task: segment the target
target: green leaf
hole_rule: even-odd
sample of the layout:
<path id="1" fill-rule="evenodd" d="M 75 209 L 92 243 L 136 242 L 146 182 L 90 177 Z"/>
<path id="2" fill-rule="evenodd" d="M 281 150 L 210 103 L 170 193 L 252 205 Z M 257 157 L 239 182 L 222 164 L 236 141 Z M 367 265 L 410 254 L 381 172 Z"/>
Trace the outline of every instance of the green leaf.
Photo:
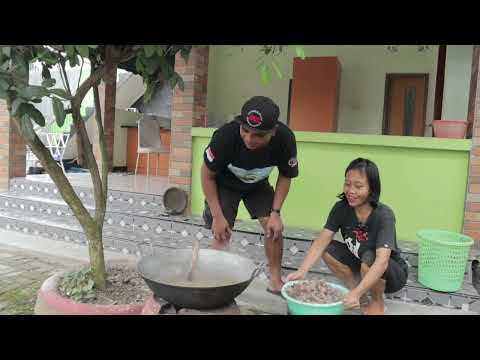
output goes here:
<path id="1" fill-rule="evenodd" d="M 98 48 L 98 45 L 87 45 L 89 49 L 90 48 L 94 49 Z"/>
<path id="2" fill-rule="evenodd" d="M 17 111 L 17 116 L 25 116 L 25 115 L 32 120 L 42 127 L 45 126 L 45 119 L 42 113 L 38 110 L 31 104 L 27 103 L 22 103 L 19 107 Z"/>
<path id="3" fill-rule="evenodd" d="M 155 54 L 157 47 L 156 45 L 144 45 L 144 50 L 147 57 L 151 57 L 154 53 Z"/>
<path id="4" fill-rule="evenodd" d="M 190 52 L 190 50 L 186 49 L 182 49 L 180 50 L 181 56 L 185 62 L 186 63 L 188 63 Z"/>
<path id="5" fill-rule="evenodd" d="M 34 98 L 40 98 L 44 96 L 48 96 L 49 94 L 49 90 L 42 86 L 37 86 L 31 85 L 33 86 L 28 86 L 21 88 L 17 89 L 18 95 L 27 100 L 30 100 Z"/>
<path id="6" fill-rule="evenodd" d="M 67 94 L 64 89 L 56 88 L 54 89 L 50 89 L 48 90 L 50 94 L 55 95 L 56 95 L 61 98 L 68 100 L 71 98 Z"/>
<path id="7" fill-rule="evenodd" d="M 12 62 L 15 68 L 15 69 L 14 73 L 20 78 L 24 79 L 28 79 L 29 71 L 29 65 L 26 57 L 25 57 L 17 51 L 13 51 L 11 56 Z"/>
<path id="8" fill-rule="evenodd" d="M 6 91 L 8 90 L 10 86 L 8 82 L 6 80 L 2 79 L 0 79 L 0 89 L 4 89 L 2 90 Z"/>
<path id="9" fill-rule="evenodd" d="M 0 99 L 6 100 L 7 98 L 7 91 L 5 90 L 1 87 L 0 88 Z"/>
<path id="10" fill-rule="evenodd" d="M 184 92 L 184 85 L 185 87 L 183 79 L 181 76 L 178 76 L 178 86 L 182 92 L 183 90 Z"/>
<path id="11" fill-rule="evenodd" d="M 55 85 L 56 84 L 56 80 L 53 78 L 49 78 L 51 79 L 44 79 L 42 82 L 42 86 L 48 88 L 49 88 Z"/>
<path id="12" fill-rule="evenodd" d="M 11 47 L 9 46 L 3 46 L 1 49 L 3 54 L 8 57 L 12 56 L 11 55 Z"/>
<path id="13" fill-rule="evenodd" d="M 264 85 L 268 84 L 270 81 L 270 70 L 267 64 L 263 64 L 260 70 L 260 74 L 261 80 Z"/>
<path id="14" fill-rule="evenodd" d="M 147 74 L 152 75 L 158 70 L 159 66 L 159 60 L 158 56 L 154 56 L 147 58 L 143 58 L 143 62 L 146 66 L 145 67 Z"/>
<path id="15" fill-rule="evenodd" d="M 75 47 L 78 52 L 82 57 L 87 58 L 89 57 L 89 47 L 86 45 L 76 45 Z"/>
<path id="16" fill-rule="evenodd" d="M 299 56 L 303 61 L 305 58 L 305 53 L 303 47 L 297 47 L 295 48 L 296 52 L 298 58 Z"/>
<path id="17" fill-rule="evenodd" d="M 169 80 L 170 84 L 170 86 L 173 90 L 176 87 L 178 80 L 179 77 L 175 72 Z"/>
<path id="18" fill-rule="evenodd" d="M 79 60 L 77 55 L 74 55 L 69 61 L 70 67 L 72 67 L 72 68 L 80 64 Z"/>
<path id="19" fill-rule="evenodd" d="M 273 60 L 272 61 L 272 66 L 276 73 L 278 77 L 278 78 L 282 79 L 283 78 L 283 74 L 277 63 Z"/>
<path id="20" fill-rule="evenodd" d="M 137 56 L 136 61 L 136 70 L 141 73 L 145 72 L 144 71 L 144 66 L 140 56 Z"/>
<path id="21" fill-rule="evenodd" d="M 64 45 L 65 50 L 67 54 L 67 55 L 69 58 L 74 56 L 75 52 L 75 46 L 73 45 Z"/>
<path id="22" fill-rule="evenodd" d="M 61 128 L 64 124 L 65 120 L 65 115 L 66 117 L 64 106 L 62 101 L 56 98 L 52 98 L 52 105 L 53 111 L 57 125 Z"/>
<path id="23" fill-rule="evenodd" d="M 159 56 L 164 56 L 164 52 L 165 52 L 167 46 L 165 45 L 157 45 L 156 47 L 156 51 Z"/>
<path id="24" fill-rule="evenodd" d="M 172 66 L 166 61 L 165 57 L 161 57 L 158 59 L 162 75 L 163 75 L 165 79 L 170 79 L 174 71 L 173 70 Z"/>
<path id="25" fill-rule="evenodd" d="M 11 111 L 13 116 L 16 116 L 19 108 L 22 103 L 25 103 L 25 100 L 20 97 L 18 97 L 12 102 Z M 23 115 L 22 113 L 21 115 Z"/>
<path id="26" fill-rule="evenodd" d="M 47 52 L 43 57 L 42 55 L 42 60 L 46 63 L 50 65 L 56 65 L 59 61 L 59 59 L 56 54 L 55 54 L 51 52 Z"/>

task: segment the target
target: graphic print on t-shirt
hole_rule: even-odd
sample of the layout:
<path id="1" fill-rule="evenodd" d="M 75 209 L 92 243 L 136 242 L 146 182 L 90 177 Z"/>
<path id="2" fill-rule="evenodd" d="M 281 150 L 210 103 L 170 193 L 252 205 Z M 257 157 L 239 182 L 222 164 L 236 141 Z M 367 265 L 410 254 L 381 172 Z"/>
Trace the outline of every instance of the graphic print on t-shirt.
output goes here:
<path id="1" fill-rule="evenodd" d="M 360 243 L 350 237 L 349 237 L 345 239 L 345 242 L 349 250 L 358 258 L 360 258 L 358 252 L 358 251 L 360 247 Z"/>
<path id="2" fill-rule="evenodd" d="M 228 169 L 240 180 L 245 183 L 256 183 L 262 180 L 267 178 L 272 171 L 274 166 L 268 166 L 270 167 L 252 169 L 248 170 L 233 166 L 230 162 L 228 165 Z"/>
<path id="3" fill-rule="evenodd" d="M 368 231 L 362 228 L 358 227 L 352 230 L 352 236 L 347 238 L 345 241 L 350 251 L 358 258 L 360 258 L 358 253 L 359 247 L 360 249 L 361 242 L 367 242 L 368 240 Z"/>
<path id="4" fill-rule="evenodd" d="M 368 241 L 368 232 L 363 229 L 361 229 L 357 228 L 352 231 L 355 237 L 358 242 Z"/>

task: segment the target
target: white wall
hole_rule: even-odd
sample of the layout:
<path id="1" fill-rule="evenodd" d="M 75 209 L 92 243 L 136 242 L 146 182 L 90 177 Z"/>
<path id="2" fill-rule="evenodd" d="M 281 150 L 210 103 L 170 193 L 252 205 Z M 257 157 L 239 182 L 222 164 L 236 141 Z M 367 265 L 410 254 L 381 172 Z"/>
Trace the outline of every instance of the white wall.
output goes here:
<path id="1" fill-rule="evenodd" d="M 473 49 L 473 45 L 448 45 L 447 48 L 443 100 L 442 119 L 451 120 L 466 120 L 468 111 L 469 90 L 471 77 L 471 72 Z"/>
<path id="2" fill-rule="evenodd" d="M 339 102 L 338 132 L 381 134 L 382 128 L 385 87 L 385 78 L 387 73 L 429 73 L 427 110 L 427 124 L 432 122 L 433 112 L 438 46 L 430 46 L 430 51 L 418 52 L 416 46 L 401 45 L 397 53 L 389 53 L 384 45 L 318 45 L 316 46 L 304 46 L 306 56 L 338 56 L 342 67 Z M 207 105 L 210 117 L 226 118 L 230 113 L 238 113 L 245 100 L 254 95 L 263 95 L 271 97 L 280 107 L 282 120 L 285 121 L 288 102 L 288 84 L 292 74 L 294 49 L 287 49 L 277 60 L 284 73 L 284 79 L 278 79 L 274 74 L 269 85 L 262 85 L 256 66 L 256 60 L 259 54 L 259 46 L 245 46 L 243 52 L 239 46 L 210 46 Z"/>

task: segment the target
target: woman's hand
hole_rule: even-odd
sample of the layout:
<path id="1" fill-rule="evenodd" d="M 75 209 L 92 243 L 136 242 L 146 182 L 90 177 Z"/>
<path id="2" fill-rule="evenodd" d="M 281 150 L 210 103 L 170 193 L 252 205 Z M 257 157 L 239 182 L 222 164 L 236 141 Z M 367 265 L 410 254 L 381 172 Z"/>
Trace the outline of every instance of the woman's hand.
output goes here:
<path id="1" fill-rule="evenodd" d="M 287 275 L 285 279 L 286 282 L 297 280 L 302 280 L 304 279 L 306 274 L 302 271 L 298 270 L 294 272 Z"/>
<path id="2" fill-rule="evenodd" d="M 360 296 L 355 290 L 351 290 L 345 297 L 343 301 L 344 305 L 344 307 L 346 310 L 350 309 L 359 308 L 360 306 Z"/>

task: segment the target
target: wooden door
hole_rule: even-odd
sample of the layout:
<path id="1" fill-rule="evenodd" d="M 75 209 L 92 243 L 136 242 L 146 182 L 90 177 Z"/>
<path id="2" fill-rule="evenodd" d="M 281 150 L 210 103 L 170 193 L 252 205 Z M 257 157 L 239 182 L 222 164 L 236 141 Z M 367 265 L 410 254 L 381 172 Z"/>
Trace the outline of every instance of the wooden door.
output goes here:
<path id="1" fill-rule="evenodd" d="M 383 134 L 389 135 L 412 136 L 424 136 L 426 115 L 426 108 L 428 88 L 428 74 L 387 74 L 386 79 L 384 111 Z"/>
<path id="2" fill-rule="evenodd" d="M 290 128 L 295 131 L 336 132 L 337 128 L 338 96 L 339 92 L 340 72 L 340 63 L 337 57 L 309 57 L 302 60 L 299 58 L 295 58 L 293 64 L 293 70 L 291 88 L 291 93 L 289 97 L 288 122 Z"/>

